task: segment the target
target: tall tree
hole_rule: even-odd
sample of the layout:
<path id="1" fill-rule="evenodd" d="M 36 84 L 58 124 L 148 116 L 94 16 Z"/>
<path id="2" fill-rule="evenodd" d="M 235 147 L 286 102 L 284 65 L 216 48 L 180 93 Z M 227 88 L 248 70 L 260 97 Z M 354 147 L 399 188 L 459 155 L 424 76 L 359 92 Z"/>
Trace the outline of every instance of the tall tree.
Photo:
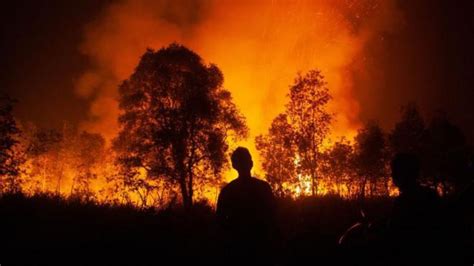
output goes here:
<path id="1" fill-rule="evenodd" d="M 20 132 L 18 128 L 12 112 L 13 110 L 14 100 L 5 95 L 0 95 L 0 187 L 1 191 L 8 191 L 13 192 L 19 189 L 18 177 L 20 173 L 20 168 L 21 160 L 19 152 L 17 149 L 18 139 Z"/>
<path id="2" fill-rule="evenodd" d="M 27 155 L 29 168 L 28 172 L 30 184 L 31 193 L 56 191 L 59 178 L 62 174 L 61 167 L 63 164 L 61 156 L 61 149 L 64 136 L 61 131 L 54 129 L 47 129 L 37 128 L 32 125 L 28 127 L 28 139 L 26 156 Z"/>
<path id="3" fill-rule="evenodd" d="M 184 206 L 191 207 L 193 200 L 194 186 L 197 180 L 209 178 L 217 179 L 227 161 L 226 154 L 228 147 L 226 141 L 229 136 L 241 137 L 246 135 L 247 130 L 243 116 L 238 111 L 232 100 L 230 92 L 223 88 L 223 75 L 216 65 L 206 65 L 197 54 L 185 47 L 178 44 L 172 44 L 157 51 L 149 50 L 143 55 L 133 74 L 119 86 L 120 95 L 119 106 L 122 112 L 119 118 L 120 132 L 114 142 L 114 148 L 119 153 L 118 162 L 129 174 L 137 174 L 143 170 L 147 178 L 163 178 L 179 186 Z"/>
<path id="4" fill-rule="evenodd" d="M 75 175 L 73 178 L 71 188 L 71 195 L 74 195 L 82 199 L 89 200 L 95 195 L 91 190 L 91 182 L 97 178 L 97 172 L 94 168 L 103 166 L 100 163 L 104 163 L 105 153 L 105 139 L 99 134 L 95 134 L 86 132 L 77 133 L 74 141 L 74 151 L 75 157 L 72 163 L 74 168 Z"/>
<path id="5" fill-rule="evenodd" d="M 400 121 L 396 123 L 394 128 L 389 136 L 389 142 L 392 153 L 403 152 L 411 152 L 417 154 L 421 156 L 425 140 L 426 134 L 426 128 L 424 120 L 415 104 L 409 104 L 402 107 L 401 110 L 401 117 Z"/>
<path id="6" fill-rule="evenodd" d="M 285 114 L 279 114 L 273 121 L 267 134 L 257 136 L 255 140 L 257 149 L 259 152 L 262 159 L 262 167 L 266 174 L 266 179 L 280 198 L 286 196 L 291 192 L 291 188 L 295 186 L 298 182 L 297 178 L 295 162 L 296 158 L 296 152 L 293 140 L 293 132 Z"/>
<path id="7" fill-rule="evenodd" d="M 424 181 L 433 187 L 440 189 L 443 194 L 448 193 L 454 189 L 462 187 L 466 182 L 462 173 L 468 164 L 470 153 L 470 148 L 461 129 L 449 120 L 448 116 L 442 112 L 438 112 L 430 122 L 427 131 L 427 142 L 425 148 L 425 154 Z"/>
<path id="8" fill-rule="evenodd" d="M 344 138 L 339 139 L 333 146 L 324 153 L 324 163 L 322 164 L 321 171 L 324 176 L 327 180 L 329 185 L 330 184 L 334 192 L 340 195 L 351 195 L 352 187 L 352 183 L 354 175 L 352 171 L 353 167 L 352 165 L 353 161 L 353 147 L 349 141 Z"/>
<path id="9" fill-rule="evenodd" d="M 367 186 L 372 197 L 378 190 L 382 190 L 386 194 L 388 191 L 388 168 L 387 170 L 388 155 L 385 135 L 381 127 L 375 122 L 372 121 L 368 123 L 360 130 L 355 138 L 355 149 L 354 164 L 359 180 L 360 190 L 359 188 L 360 197 L 365 197 Z M 381 182 L 383 186 L 379 186 Z"/>
<path id="10" fill-rule="evenodd" d="M 311 180 L 311 187 L 312 195 L 315 195 L 317 191 L 317 183 L 318 175 L 317 171 L 320 158 L 322 142 L 327 137 L 332 116 L 326 109 L 327 104 L 331 98 L 323 76 L 319 70 L 312 70 L 304 75 L 298 75 L 290 89 L 288 96 L 289 100 L 286 109 L 290 124 L 293 128 L 297 150 L 299 158 L 298 163 L 298 174 L 310 176 Z"/>

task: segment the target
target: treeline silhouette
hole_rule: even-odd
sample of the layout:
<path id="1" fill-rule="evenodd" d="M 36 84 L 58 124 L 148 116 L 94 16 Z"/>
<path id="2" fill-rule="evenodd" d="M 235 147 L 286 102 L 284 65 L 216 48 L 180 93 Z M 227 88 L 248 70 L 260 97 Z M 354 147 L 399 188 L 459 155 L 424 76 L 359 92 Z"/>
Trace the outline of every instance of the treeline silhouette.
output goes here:
<path id="1" fill-rule="evenodd" d="M 228 159 L 229 145 L 247 136 L 246 121 L 233 102 L 229 91 L 222 87 L 223 76 L 217 66 L 205 64 L 196 53 L 176 43 L 157 51 L 149 50 L 143 55 L 133 74 L 119 86 L 121 114 L 119 118 L 120 130 L 110 146 L 100 134 L 84 132 L 66 122 L 61 129 L 44 129 L 29 123 L 18 123 L 11 114 L 14 101 L 2 96 L 1 122 L 2 138 L 0 188 L 3 193 L 21 191 L 26 194 L 49 193 L 113 204 L 134 204 L 138 207 L 163 206 L 173 201 L 178 201 L 189 207 L 196 200 L 206 199 L 214 203 L 220 188 L 224 185 L 223 174 L 229 167 Z M 336 194 L 349 198 L 395 195 L 397 191 L 390 180 L 389 159 L 398 152 L 413 152 L 422 159 L 421 182 L 445 195 L 463 190 L 472 179 L 468 174 L 473 158 L 473 150 L 460 129 L 442 112 L 437 112 L 426 119 L 413 102 L 401 108 L 401 119 L 386 133 L 375 120 L 367 122 L 358 132 L 353 141 L 346 138 L 332 139 L 329 134 L 334 115 L 325 110 L 332 97 L 322 74 L 318 69 L 304 74 L 299 74 L 289 89 L 285 110 L 274 119 L 267 133 L 254 139 L 262 161 L 263 178 L 269 182 L 275 194 L 280 197 L 290 197 L 323 194 Z"/>
<path id="2" fill-rule="evenodd" d="M 223 172 L 229 168 L 229 152 L 233 143 L 246 137 L 248 132 L 245 119 L 233 102 L 230 92 L 223 87 L 223 75 L 217 66 L 205 63 L 196 53 L 179 44 L 172 44 L 157 51 L 147 50 L 132 75 L 119 86 L 120 130 L 109 146 L 103 136 L 81 131 L 67 123 L 60 129 L 43 129 L 31 124 L 21 124 L 14 119 L 12 112 L 14 101 L 5 95 L 0 98 L 0 226 L 4 258 L 21 261 L 28 258 L 12 256 L 20 252 L 30 254 L 32 261 L 50 261 L 55 264 L 64 256 L 89 264 L 95 255 L 109 263 L 113 260 L 136 264 L 173 258 L 176 263 L 182 258 L 210 264 L 232 264 L 238 261 L 225 261 L 227 246 L 255 245 L 254 250 L 272 250 L 264 264 L 288 265 L 329 261 L 333 264 L 380 265 L 406 261 L 394 260 L 393 251 L 413 243 L 423 243 L 419 249 L 445 254 L 438 260 L 464 263 L 473 261 L 466 253 L 472 252 L 472 209 L 473 149 L 460 129 L 441 111 L 426 119 L 413 103 L 401 108 L 401 118 L 388 133 L 375 121 L 369 121 L 358 131 L 353 141 L 345 138 L 332 140 L 329 135 L 334 116 L 325 108 L 332 98 L 323 75 L 317 69 L 298 75 L 289 89 L 285 110 L 274 119 L 267 133 L 255 138 L 267 184 L 251 176 L 252 161 L 249 153 L 231 164 L 239 173 L 239 178 L 229 184 L 223 183 Z M 259 248 L 256 241 L 245 242 L 243 237 L 259 222 L 273 225 L 271 241 L 261 243 L 272 245 Z M 230 229 L 231 239 L 223 239 L 222 226 L 236 223 L 247 227 L 242 234 Z M 433 248 L 426 244 L 426 237 L 439 236 Z M 395 159 L 401 154 L 410 154 L 399 167 Z M 218 216 L 212 206 L 219 194 Z M 272 208 L 272 222 L 262 222 Z M 425 227 L 433 228 L 423 236 L 412 236 L 423 232 Z M 420 256 L 424 262 L 434 261 L 432 256 Z M 450 243 L 458 252 L 448 252 Z M 272 194 L 276 196 L 275 205 L 269 199 Z M 394 233 L 398 221 L 400 234 Z"/>

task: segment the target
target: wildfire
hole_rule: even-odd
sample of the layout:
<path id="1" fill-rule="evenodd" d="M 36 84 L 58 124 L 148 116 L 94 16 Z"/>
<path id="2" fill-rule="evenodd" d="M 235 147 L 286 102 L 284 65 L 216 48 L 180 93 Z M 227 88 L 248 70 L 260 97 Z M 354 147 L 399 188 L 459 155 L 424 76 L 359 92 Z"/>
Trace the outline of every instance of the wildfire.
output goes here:
<path id="1" fill-rule="evenodd" d="M 191 4 L 180 1 L 160 1 L 142 0 L 117 2 L 108 6 L 99 18 L 88 25 L 80 49 L 91 61 L 92 67 L 83 73 L 76 84 L 77 95 L 91 101 L 90 112 L 91 119 L 82 123 L 82 129 L 101 134 L 109 141 L 117 135 L 117 88 L 121 81 L 129 77 L 147 47 L 158 49 L 172 42 L 179 42 L 194 50 L 208 62 L 217 64 L 224 74 L 226 87 L 231 91 L 235 102 L 247 120 L 251 136 L 245 141 L 231 144 L 231 150 L 238 145 L 249 147 L 254 159 L 256 176 L 263 176 L 253 138 L 267 130 L 273 118 L 284 109 L 288 87 L 298 73 L 317 68 L 324 74 L 333 99 L 328 110 L 335 115 L 330 138 L 323 143 L 325 147 L 331 147 L 331 141 L 341 136 L 351 139 L 360 123 L 358 118 L 359 104 L 353 95 L 351 70 L 356 67 L 363 68 L 362 53 L 366 41 L 379 30 L 389 26 L 386 20 L 393 8 L 391 1 L 275 1 L 220 1 Z M 43 190 L 68 195 L 74 190 L 76 171 L 65 162 L 57 181 L 51 181 L 47 173 L 27 173 L 36 182 L 28 182 L 28 191 Z M 106 161 L 95 166 L 95 176 L 90 185 L 93 192 L 103 201 L 116 192 L 109 178 L 116 172 L 112 162 Z M 159 188 L 156 195 L 145 190 L 128 191 L 130 200 L 136 203 L 146 197 L 145 202 L 159 201 L 162 197 L 174 197 L 174 190 L 159 183 L 151 183 L 146 186 Z M 291 188 L 295 196 L 309 195 L 311 191 L 311 182 L 308 177 L 299 175 L 299 185 Z M 317 194 L 327 194 L 334 190 L 337 185 L 320 181 Z M 200 192 L 202 196 L 214 201 L 219 190 L 217 186 L 207 188 Z M 223 174 L 227 183 L 237 175 L 229 169 Z"/>
<path id="2" fill-rule="evenodd" d="M 101 17 L 86 28 L 86 34 L 80 50 L 91 59 L 94 66 L 83 74 L 79 80 L 76 89 L 79 95 L 93 100 L 90 111 L 92 120 L 83 123 L 85 129 L 104 134 L 109 140 L 117 134 L 117 85 L 129 76 L 147 47 L 157 49 L 176 41 L 194 50 L 209 62 L 217 64 L 224 74 L 226 87 L 231 91 L 236 103 L 247 119 L 251 134 L 247 141 L 237 144 L 249 147 L 257 162 L 259 161 L 253 141 L 254 137 L 266 131 L 272 119 L 284 109 L 286 91 L 297 73 L 317 68 L 325 75 L 333 100 L 329 110 L 337 115 L 333 127 L 333 136 L 353 135 L 359 125 L 358 114 L 358 102 L 353 98 L 351 70 L 355 67 L 363 69 L 363 62 L 360 58 L 365 42 L 381 28 L 390 26 L 384 21 L 390 18 L 391 1 L 272 1 L 234 1 L 198 2 L 169 1 L 159 2 L 143 0 L 139 1 L 124 1 L 112 4 L 106 9 Z"/>

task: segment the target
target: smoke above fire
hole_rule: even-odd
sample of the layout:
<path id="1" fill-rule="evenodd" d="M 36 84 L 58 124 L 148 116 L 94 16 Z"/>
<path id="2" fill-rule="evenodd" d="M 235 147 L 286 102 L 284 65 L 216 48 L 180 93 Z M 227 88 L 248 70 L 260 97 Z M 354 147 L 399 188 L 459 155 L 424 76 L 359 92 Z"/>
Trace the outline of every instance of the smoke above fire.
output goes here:
<path id="1" fill-rule="evenodd" d="M 108 139 L 114 138 L 118 130 L 117 118 L 118 114 L 118 85 L 132 73 L 140 58 L 147 48 L 158 49 L 173 42 L 181 43 L 198 53 L 208 63 L 214 63 L 222 70 L 225 79 L 224 86 L 231 91 L 235 102 L 245 116 L 250 130 L 250 138 L 242 145 L 247 145 L 256 154 L 253 142 L 255 136 L 266 132 L 273 118 L 284 109 L 288 88 L 298 72 L 304 73 L 310 69 L 319 68 L 325 76 L 333 99 L 328 110 L 336 115 L 332 130 L 332 137 L 345 135 L 352 137 L 360 123 L 359 110 L 360 103 L 354 98 L 353 73 L 364 73 L 365 45 L 380 33 L 395 30 L 400 19 L 397 9 L 392 1 L 383 0 L 337 0 L 279 1 L 275 0 L 247 1 L 139 0 L 116 2 L 106 7 L 98 18 L 86 26 L 83 40 L 79 49 L 91 60 L 91 67 L 81 75 L 76 84 L 76 93 L 81 97 L 92 100 L 89 119 L 81 125 L 89 131 L 101 133 Z"/>

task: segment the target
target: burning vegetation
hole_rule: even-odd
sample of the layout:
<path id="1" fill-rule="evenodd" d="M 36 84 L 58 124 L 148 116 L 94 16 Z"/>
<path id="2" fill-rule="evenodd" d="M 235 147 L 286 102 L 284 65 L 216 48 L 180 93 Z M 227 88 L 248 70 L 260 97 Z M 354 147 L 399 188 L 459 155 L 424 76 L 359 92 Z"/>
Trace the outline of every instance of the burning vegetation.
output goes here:
<path id="1" fill-rule="evenodd" d="M 133 204 L 139 207 L 163 207 L 178 200 L 188 207 L 196 200 L 206 199 L 213 204 L 229 170 L 228 154 L 247 133 L 246 120 L 234 103 L 230 92 L 223 87 L 223 74 L 217 66 L 205 63 L 196 53 L 179 44 L 172 44 L 157 51 L 147 50 L 132 75 L 119 86 L 120 100 L 119 132 L 109 145 L 102 135 L 81 130 L 65 123 L 61 129 L 42 129 L 29 124 L 16 123 L 12 115 L 13 101 L 7 97 L 2 97 L 0 117 L 2 137 L 1 164 L 2 192 L 22 192 L 30 195 L 45 193 L 102 203 Z M 471 150 L 464 139 L 462 132 L 442 114 L 435 115 L 427 125 L 415 105 L 408 105 L 402 108 L 402 118 L 388 134 L 375 122 L 370 122 L 358 130 L 356 136 L 333 140 L 330 133 L 334 115 L 326 109 L 332 99 L 329 86 L 320 70 L 312 70 L 296 77 L 287 94 L 288 101 L 283 112 L 275 117 L 267 133 L 257 136 L 255 140 L 263 171 L 255 173 L 268 181 L 278 197 L 293 197 L 335 194 L 348 198 L 393 195 L 397 193 L 390 181 L 388 161 L 394 152 L 407 151 L 417 153 L 425 164 L 422 182 L 444 194 L 453 191 L 467 181 L 462 172 L 471 155 Z"/>
<path id="2" fill-rule="evenodd" d="M 188 257 L 193 264 L 280 265 L 327 261 L 337 265 L 435 264 L 472 265 L 474 150 L 473 146 L 472 97 L 473 3 L 468 0 L 456 1 L 354 0 L 122 0 L 104 1 L 87 0 L 74 2 L 59 1 L 50 5 L 36 1 L 7 4 L 4 53 L 5 69 L 1 78 L 0 115 L 0 233 L 4 238 L 1 254 L 21 265 L 23 259 L 61 265 L 66 261 L 85 264 L 105 263 L 154 264 L 169 260 L 177 264 Z"/>

